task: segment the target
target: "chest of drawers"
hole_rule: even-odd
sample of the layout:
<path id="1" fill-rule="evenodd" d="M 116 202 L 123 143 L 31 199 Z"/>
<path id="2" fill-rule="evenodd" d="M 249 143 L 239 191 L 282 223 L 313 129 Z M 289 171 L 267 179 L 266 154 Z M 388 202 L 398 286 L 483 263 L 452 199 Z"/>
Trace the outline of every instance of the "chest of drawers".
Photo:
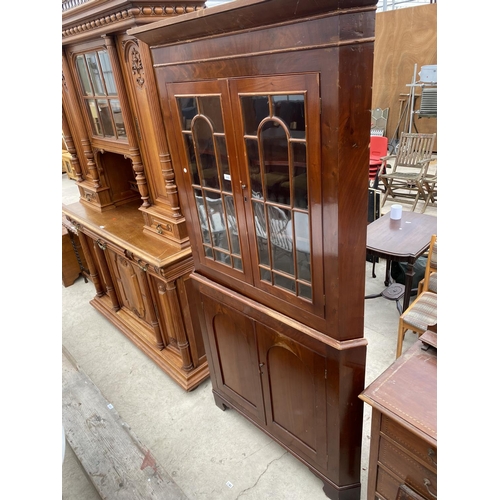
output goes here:
<path id="1" fill-rule="evenodd" d="M 368 499 L 395 500 L 402 498 L 423 498 L 431 500 L 437 497 L 437 350 L 433 347 L 423 350 L 424 344 L 419 340 L 402 356 L 363 391 L 360 398 L 372 407 L 371 439 L 367 495 Z M 401 496 L 401 485 L 405 485 L 405 496 Z M 408 491 L 414 491 L 414 496 L 408 496 Z"/>

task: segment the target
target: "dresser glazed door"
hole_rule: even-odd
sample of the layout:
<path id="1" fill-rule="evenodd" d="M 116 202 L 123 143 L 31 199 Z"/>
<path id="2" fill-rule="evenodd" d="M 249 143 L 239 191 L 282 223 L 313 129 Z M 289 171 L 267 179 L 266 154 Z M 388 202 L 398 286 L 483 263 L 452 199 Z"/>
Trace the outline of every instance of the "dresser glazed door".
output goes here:
<path id="1" fill-rule="evenodd" d="M 169 103 L 174 123 L 178 157 L 173 159 L 181 166 L 189 188 L 190 212 L 194 227 L 191 236 L 201 265 L 246 282 L 298 307 L 324 316 L 324 295 L 322 261 L 322 237 L 319 82 L 317 73 L 295 75 L 167 84 Z"/>

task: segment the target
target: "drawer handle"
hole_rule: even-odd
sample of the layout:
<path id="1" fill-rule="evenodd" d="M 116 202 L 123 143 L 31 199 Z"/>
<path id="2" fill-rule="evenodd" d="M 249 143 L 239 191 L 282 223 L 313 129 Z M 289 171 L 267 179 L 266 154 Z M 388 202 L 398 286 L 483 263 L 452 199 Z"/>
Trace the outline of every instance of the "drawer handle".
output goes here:
<path id="1" fill-rule="evenodd" d="M 436 455 L 435 451 L 431 448 L 429 448 L 428 451 L 428 455 L 430 460 L 433 464 L 437 466 L 437 463 L 436 460 L 432 457 Z"/>
<path id="2" fill-rule="evenodd" d="M 437 499 L 437 495 L 434 494 L 430 491 L 429 486 L 430 485 L 432 485 L 431 481 L 427 478 L 424 478 L 423 482 L 428 492 L 432 497 Z"/>
<path id="3" fill-rule="evenodd" d="M 158 234 L 163 234 L 163 230 L 161 224 L 157 224 L 156 226 L 156 230 Z"/>

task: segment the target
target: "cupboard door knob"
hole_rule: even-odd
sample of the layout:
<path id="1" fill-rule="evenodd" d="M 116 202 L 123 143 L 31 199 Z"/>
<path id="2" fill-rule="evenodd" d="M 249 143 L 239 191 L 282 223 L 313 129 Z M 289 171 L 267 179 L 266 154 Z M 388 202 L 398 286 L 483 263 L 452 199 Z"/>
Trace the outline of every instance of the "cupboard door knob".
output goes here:
<path id="1" fill-rule="evenodd" d="M 429 486 L 430 485 L 432 485 L 431 481 L 429 479 L 425 478 L 424 477 L 423 483 L 424 481 L 424 485 L 425 485 L 428 492 L 432 497 L 437 499 L 437 495 L 434 494 L 430 491 Z"/>
<path id="2" fill-rule="evenodd" d="M 262 368 L 264 365 L 264 363 L 259 363 L 259 367 Z"/>

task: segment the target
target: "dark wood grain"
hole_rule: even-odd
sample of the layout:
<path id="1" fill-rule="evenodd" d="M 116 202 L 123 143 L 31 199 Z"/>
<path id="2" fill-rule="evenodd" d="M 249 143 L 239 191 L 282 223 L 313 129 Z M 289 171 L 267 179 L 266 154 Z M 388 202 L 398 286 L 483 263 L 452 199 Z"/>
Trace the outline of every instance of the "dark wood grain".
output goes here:
<path id="1" fill-rule="evenodd" d="M 366 181 L 369 161 L 370 116 L 376 0 L 293 2 L 282 0 L 238 0 L 228 4 L 127 31 L 149 47 L 179 196 L 193 250 L 194 271 L 192 277 L 198 294 L 197 307 L 210 370 L 215 402 L 221 409 L 234 408 L 301 460 L 324 482 L 324 492 L 332 499 L 360 500 L 362 404 L 358 397 L 363 387 L 367 345 L 363 333 L 367 203 Z M 272 224 L 285 219 L 291 240 L 298 250 L 299 219 L 307 234 L 303 260 L 282 242 L 281 253 L 268 252 Z M 214 200 L 232 199 L 234 215 L 215 207 Z M 279 112 L 280 106 L 301 110 L 289 124 Z M 239 267 L 234 265 L 235 252 L 226 245 L 237 234 Z M 224 155 L 217 156 L 217 141 L 224 141 Z M 309 297 L 300 290 L 309 286 Z M 283 133 L 265 135 L 266 130 Z M 285 140 L 271 141 L 277 135 Z M 227 235 L 229 224 L 234 232 Z"/>

